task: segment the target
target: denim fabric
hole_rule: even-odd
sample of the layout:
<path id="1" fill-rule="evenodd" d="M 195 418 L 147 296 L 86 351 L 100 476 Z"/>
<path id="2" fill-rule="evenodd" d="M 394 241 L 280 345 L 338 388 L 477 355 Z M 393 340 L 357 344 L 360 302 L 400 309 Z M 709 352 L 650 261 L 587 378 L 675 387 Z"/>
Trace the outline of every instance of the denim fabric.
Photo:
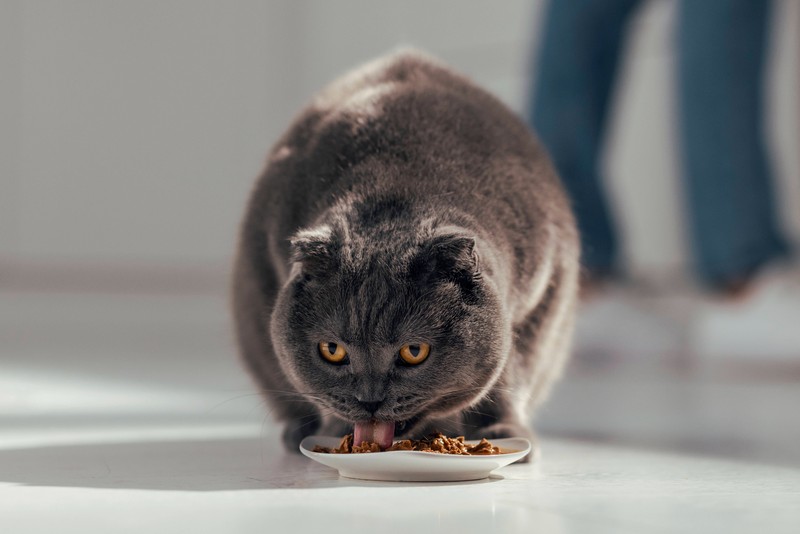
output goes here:
<path id="1" fill-rule="evenodd" d="M 771 2 L 766 0 L 686 0 L 679 5 L 677 21 L 678 77 L 678 97 L 681 111 L 680 136 L 684 168 L 684 181 L 692 231 L 692 243 L 699 274 L 710 281 L 735 277 L 752 272 L 768 260 L 786 252 L 786 243 L 777 228 L 772 189 L 772 178 L 765 147 L 763 101 L 765 56 Z"/>
<path id="2" fill-rule="evenodd" d="M 749 274 L 767 260 L 786 252 L 786 245 L 776 226 L 770 172 L 766 161 L 762 128 L 762 78 L 770 0 L 683 0 L 679 5 L 676 35 L 679 65 L 677 75 L 685 189 L 696 270 L 701 277 L 712 283 Z M 591 273 L 608 274 L 618 269 L 617 232 L 602 183 L 599 167 L 608 110 L 627 24 L 642 0 L 553 0 L 545 10 L 543 30 L 536 66 L 537 73 L 530 116 L 531 123 L 550 153 L 573 202 L 582 236 L 583 264 Z"/>

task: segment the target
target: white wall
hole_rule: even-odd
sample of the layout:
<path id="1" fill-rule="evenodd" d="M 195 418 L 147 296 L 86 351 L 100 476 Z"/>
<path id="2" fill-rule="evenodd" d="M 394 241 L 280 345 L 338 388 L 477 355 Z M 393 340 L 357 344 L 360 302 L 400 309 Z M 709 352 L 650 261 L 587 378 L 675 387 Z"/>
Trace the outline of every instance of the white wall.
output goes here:
<path id="1" fill-rule="evenodd" d="M 0 102 L 0 274 L 16 264 L 17 274 L 43 272 L 52 277 L 65 270 L 128 271 L 175 276 L 192 270 L 223 273 L 228 264 L 245 199 L 269 146 L 313 91 L 346 69 L 401 44 L 424 48 L 464 71 L 520 111 L 526 106 L 527 72 L 540 3 L 517 0 L 502 2 L 445 0 L 395 2 L 292 0 L 226 2 L 187 0 L 115 2 L 100 0 L 6 0 L 0 4 L 0 70 L 3 80 Z M 625 67 L 626 81 L 618 93 L 616 117 L 607 160 L 610 182 L 627 234 L 626 252 L 636 273 L 674 274 L 685 262 L 672 134 L 674 118 L 671 89 L 673 58 L 669 35 L 673 1 L 653 1 L 638 19 Z M 780 0 L 776 15 L 778 30 L 772 89 L 778 167 L 784 199 L 800 198 L 798 159 L 798 33 L 800 2 Z M 800 236 L 800 208 L 786 201 L 783 208 Z"/>
<path id="2" fill-rule="evenodd" d="M 21 74 L 20 56 L 21 34 L 19 26 L 21 2 L 0 2 L 0 257 L 4 256 L 8 257 L 17 252 L 17 236 L 18 202 L 17 185 L 19 178 L 18 158 L 20 147 L 21 116 L 19 107 L 21 86 L 20 82 Z"/>
<path id="3" fill-rule="evenodd" d="M 281 52 L 294 34 L 285 23 L 289 2 L 267 4 L 257 1 L 238 1 L 234 4 L 192 0 L 114 2 L 98 1 L 43 1 L 3 3 L 12 16 L 2 24 L 13 28 L 14 46 L 3 53 L 4 60 L 18 67 L 10 78 L 10 99 L 17 121 L 2 124 L 2 134 L 16 149 L 2 164 L 4 198 L 8 189 L 15 221 L 3 229 L 2 256 L 29 264 L 151 264 L 224 262 L 232 249 L 235 226 L 249 186 L 261 167 L 268 143 L 278 134 L 290 115 L 283 103 L 287 95 L 287 57 Z"/>

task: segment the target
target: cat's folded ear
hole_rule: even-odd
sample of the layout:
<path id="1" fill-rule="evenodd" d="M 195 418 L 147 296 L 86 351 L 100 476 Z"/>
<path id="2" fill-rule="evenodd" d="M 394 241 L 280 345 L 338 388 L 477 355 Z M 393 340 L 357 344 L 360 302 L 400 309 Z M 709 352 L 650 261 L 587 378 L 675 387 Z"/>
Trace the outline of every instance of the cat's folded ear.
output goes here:
<path id="1" fill-rule="evenodd" d="M 336 239 L 330 226 L 325 225 L 297 231 L 290 239 L 291 262 L 300 264 L 304 274 L 311 277 L 325 277 L 335 269 L 339 247 Z"/>
<path id="2" fill-rule="evenodd" d="M 480 286 L 481 273 L 475 238 L 464 231 L 440 231 L 422 244 L 420 252 L 412 260 L 410 266 L 411 277 L 418 283 L 433 283 L 443 281 L 449 281 L 457 284 L 467 300 L 472 301 L 477 297 Z"/>

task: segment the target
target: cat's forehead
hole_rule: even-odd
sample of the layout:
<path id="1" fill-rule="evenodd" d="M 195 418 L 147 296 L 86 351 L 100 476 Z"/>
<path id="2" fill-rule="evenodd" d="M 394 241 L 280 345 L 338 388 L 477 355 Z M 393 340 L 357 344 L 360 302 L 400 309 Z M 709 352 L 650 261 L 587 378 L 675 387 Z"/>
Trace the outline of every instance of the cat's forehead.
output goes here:
<path id="1" fill-rule="evenodd" d="M 374 286 L 390 286 L 395 285 L 402 281 L 410 260 L 420 251 L 420 245 L 417 241 L 408 239 L 394 233 L 388 233 L 384 235 L 373 235 L 366 237 L 360 236 L 344 244 L 340 250 L 340 273 L 346 279 L 347 283 L 357 285 L 368 284 Z"/>
<path id="2" fill-rule="evenodd" d="M 371 350 L 375 348 L 395 343 L 400 336 L 402 320 L 398 315 L 399 307 L 386 301 L 386 294 L 374 296 L 365 301 L 361 298 L 350 299 L 347 303 L 343 303 L 342 314 L 339 320 L 342 338 L 350 344 Z"/>
<path id="3" fill-rule="evenodd" d="M 423 324 L 425 321 L 420 312 L 425 308 L 425 303 L 419 301 L 420 297 L 407 280 L 402 280 L 388 273 L 378 265 L 374 265 L 340 279 L 339 298 L 335 320 L 339 333 L 342 338 L 366 347 L 389 346 L 395 344 L 409 334 L 409 330 L 419 330 L 417 323 Z"/>

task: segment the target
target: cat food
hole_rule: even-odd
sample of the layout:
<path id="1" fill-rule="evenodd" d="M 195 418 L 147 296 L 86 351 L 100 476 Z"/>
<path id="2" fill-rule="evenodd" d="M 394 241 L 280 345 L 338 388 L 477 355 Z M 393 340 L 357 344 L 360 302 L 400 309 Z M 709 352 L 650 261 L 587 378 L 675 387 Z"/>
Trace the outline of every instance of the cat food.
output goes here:
<path id="1" fill-rule="evenodd" d="M 394 442 L 386 451 L 414 451 L 460 455 L 485 455 L 500 454 L 507 451 L 501 451 L 499 447 L 493 446 L 491 442 L 484 438 L 478 444 L 472 445 L 465 443 L 463 435 L 452 439 L 438 432 L 420 440 L 402 440 Z M 364 441 L 359 445 L 354 445 L 352 433 L 344 436 L 339 446 L 335 448 L 316 446 L 312 452 L 338 454 L 359 453 L 382 452 L 381 447 L 376 443 Z"/>

